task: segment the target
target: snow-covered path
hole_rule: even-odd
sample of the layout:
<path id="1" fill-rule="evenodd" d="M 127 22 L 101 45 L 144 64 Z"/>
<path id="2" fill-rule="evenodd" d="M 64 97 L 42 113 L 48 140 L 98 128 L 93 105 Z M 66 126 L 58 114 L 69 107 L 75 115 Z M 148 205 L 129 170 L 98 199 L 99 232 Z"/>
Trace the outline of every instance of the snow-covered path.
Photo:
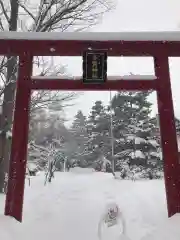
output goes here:
<path id="1" fill-rule="evenodd" d="M 44 182 L 42 176 L 34 177 L 31 183 L 31 187 L 26 186 L 24 212 L 24 219 L 22 224 L 13 224 L 6 229 L 9 236 L 12 229 L 12 240 L 18 240 L 22 239 L 31 240 L 40 240 L 38 239 L 48 240 L 51 238 L 54 240 L 58 239 L 67 240 L 77 239 L 80 240 L 98 240 L 97 233 L 97 229 L 98 223 L 105 206 L 108 202 L 115 201 L 119 206 L 124 214 L 127 224 L 128 236 L 133 240 L 139 240 L 144 236 L 149 233 L 162 222 L 167 218 L 165 194 L 163 181 L 123 181 L 113 179 L 111 174 L 97 173 L 79 173 L 71 172 L 69 173 L 56 173 L 56 176 L 52 183 L 44 187 Z"/>

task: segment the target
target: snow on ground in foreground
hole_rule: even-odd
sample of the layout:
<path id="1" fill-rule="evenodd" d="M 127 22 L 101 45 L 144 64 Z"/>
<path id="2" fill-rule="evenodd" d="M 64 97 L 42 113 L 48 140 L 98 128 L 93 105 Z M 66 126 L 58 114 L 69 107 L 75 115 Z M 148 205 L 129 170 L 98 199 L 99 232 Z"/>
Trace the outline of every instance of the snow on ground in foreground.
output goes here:
<path id="1" fill-rule="evenodd" d="M 60 173 L 56 173 L 52 183 L 44 187 L 44 174 L 32 178 L 30 188 L 27 183 L 25 193 L 24 216 L 22 224 L 6 217 L 0 216 L 0 235 L 5 240 L 19 240 L 23 239 L 30 240 L 37 240 L 41 239 L 46 240 L 50 238 L 54 240 L 58 239 L 67 240 L 98 240 L 97 233 L 97 228 L 99 220 L 107 203 L 112 202 L 117 202 L 125 217 L 127 225 L 127 234 L 131 240 L 140 240 L 144 237 L 152 232 L 158 225 L 163 223 L 167 218 L 165 193 L 164 188 L 164 182 L 160 180 L 146 181 L 134 181 L 117 180 L 113 179 L 112 175 L 105 173 L 87 172 L 77 171 L 79 172 Z M 3 197 L 0 196 L 1 209 L 3 214 Z M 117 240 L 112 238 L 110 240 Z M 172 240 L 177 240 L 172 238 Z"/>
<path id="2" fill-rule="evenodd" d="M 180 230 L 179 226 L 180 222 L 180 214 L 177 214 L 175 215 L 161 224 L 161 225 L 157 227 L 157 229 L 142 239 L 143 240 L 179 240 L 180 238 Z"/>

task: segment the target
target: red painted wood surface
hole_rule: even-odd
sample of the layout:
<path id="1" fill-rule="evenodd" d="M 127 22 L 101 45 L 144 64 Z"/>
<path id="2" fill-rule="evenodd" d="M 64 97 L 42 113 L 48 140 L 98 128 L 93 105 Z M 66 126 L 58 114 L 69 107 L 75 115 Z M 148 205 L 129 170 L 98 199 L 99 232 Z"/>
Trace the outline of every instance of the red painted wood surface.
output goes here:
<path id="1" fill-rule="evenodd" d="M 179 177 L 179 170 L 178 155 L 175 130 L 171 88 L 169 74 L 169 68 L 167 58 L 169 56 L 180 56 L 180 42 L 146 41 L 84 41 L 38 40 L 16 40 L 0 39 L 0 55 L 7 55 L 7 54 L 20 56 L 21 60 L 19 68 L 19 75 L 17 83 L 17 87 L 15 109 L 13 131 L 11 157 L 8 186 L 8 191 L 6 201 L 5 214 L 15 217 L 18 221 L 22 221 L 22 214 L 26 165 L 26 159 L 28 135 L 28 109 L 31 89 L 58 90 L 123 90 L 136 90 L 143 91 L 151 89 L 157 89 L 158 101 L 158 106 L 160 118 L 162 145 L 164 160 L 165 181 L 168 210 L 168 215 L 171 216 L 176 212 L 180 212 Z M 86 50 L 90 47 L 93 49 L 106 49 L 109 56 L 151 56 L 155 57 L 155 63 L 157 80 L 123 80 L 109 81 L 103 85 L 98 84 L 88 85 L 84 84 L 79 80 L 74 81 L 67 79 L 48 79 L 44 80 L 34 79 L 31 82 L 32 62 L 32 56 L 81 56 L 84 50 Z"/>
<path id="2" fill-rule="evenodd" d="M 91 91 L 105 91 L 112 90 L 116 91 L 121 90 L 125 90 L 129 91 L 131 90 L 138 91 L 136 90 L 146 91 L 151 89 L 156 90 L 156 80 L 120 80 L 122 79 L 116 80 L 110 80 L 105 83 L 101 84 L 85 84 L 80 80 L 59 79 L 48 79 L 48 78 L 41 80 L 33 78 L 32 85 L 32 89 L 37 90 L 50 90 L 48 89 L 55 90 L 73 90 L 78 91 L 76 90 Z"/>
<path id="3" fill-rule="evenodd" d="M 12 55 L 18 55 L 23 54 L 24 51 L 28 50 L 32 55 L 37 56 L 82 56 L 83 51 L 91 47 L 93 49 L 106 49 L 108 53 L 108 56 L 157 56 L 165 53 L 170 56 L 180 56 L 180 42 L 172 41 L 83 41 L 77 40 L 79 41 L 73 40 L 20 40 L 0 39 L 0 53 L 4 55 L 8 53 Z"/>
<path id="4" fill-rule="evenodd" d="M 157 78 L 157 98 L 158 102 L 159 118 L 161 133 L 161 143 L 163 156 L 164 166 L 164 172 L 166 192 L 168 209 L 168 215 L 169 217 L 180 211 L 180 187 L 179 180 L 180 178 L 178 154 L 178 149 L 176 135 L 176 129 L 175 124 L 173 104 L 170 79 L 169 73 L 169 69 L 168 56 L 164 55 L 155 58 L 155 70 Z"/>
<path id="5" fill-rule="evenodd" d="M 26 55 L 20 56 L 19 71 L 17 82 L 17 88 L 15 105 L 14 120 L 13 128 L 12 141 L 10 160 L 9 176 L 8 183 L 8 189 L 6 199 L 5 211 L 5 215 L 8 215 L 13 217 L 19 221 L 22 221 L 22 214 L 24 191 L 25 175 L 26 171 L 27 153 L 28 136 L 29 126 L 29 105 L 31 94 L 31 89 L 29 84 L 26 83 L 30 81 L 30 77 L 32 70 L 32 57 L 27 53 Z"/>

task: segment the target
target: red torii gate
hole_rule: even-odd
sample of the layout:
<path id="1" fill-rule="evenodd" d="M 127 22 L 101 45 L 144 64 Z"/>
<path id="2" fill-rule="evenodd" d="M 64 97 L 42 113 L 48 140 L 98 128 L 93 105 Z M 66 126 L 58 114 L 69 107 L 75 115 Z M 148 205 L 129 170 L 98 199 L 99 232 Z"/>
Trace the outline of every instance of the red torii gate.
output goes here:
<path id="1" fill-rule="evenodd" d="M 33 33 L 24 33 L 0 32 L 0 54 L 5 55 L 15 55 L 19 56 L 19 62 L 16 97 L 12 141 L 8 186 L 5 209 L 5 215 L 14 216 L 18 221 L 22 221 L 22 215 L 27 153 L 29 114 L 29 106 L 31 90 L 100 90 L 104 91 L 109 90 L 139 90 L 144 91 L 152 89 L 157 91 L 159 118 L 160 116 L 161 139 L 163 155 L 165 182 L 168 212 L 169 217 L 180 211 L 180 171 L 178 157 L 178 153 L 172 96 L 170 79 L 168 58 L 169 56 L 180 57 L 180 34 L 177 32 L 172 32 L 152 33 L 150 32 L 120 33 Z M 33 56 L 82 56 L 83 51 L 89 49 L 105 49 L 109 56 L 152 56 L 154 59 L 155 73 L 156 77 L 150 80 L 144 79 L 129 79 L 124 80 L 121 78 L 115 80 L 107 81 L 103 84 L 85 84 L 79 79 L 72 80 L 59 78 L 51 79 L 47 77 L 42 79 L 32 77 L 32 64 Z"/>

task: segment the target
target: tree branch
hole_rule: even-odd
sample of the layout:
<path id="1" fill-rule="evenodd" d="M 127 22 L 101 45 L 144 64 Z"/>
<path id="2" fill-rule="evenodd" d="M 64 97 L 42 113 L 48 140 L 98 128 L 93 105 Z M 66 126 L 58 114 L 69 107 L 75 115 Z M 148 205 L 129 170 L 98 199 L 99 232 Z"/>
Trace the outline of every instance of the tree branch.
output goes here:
<path id="1" fill-rule="evenodd" d="M 20 2 L 20 0 L 18 2 L 18 3 L 21 8 L 35 21 L 36 21 L 36 19 L 34 15 L 29 11 L 31 10 L 28 10 L 28 9 L 25 5 Z"/>
<path id="2" fill-rule="evenodd" d="M 2 3 L 2 0 L 0 0 L 0 5 L 2 9 L 3 15 L 4 13 L 5 18 L 9 25 L 10 22 L 10 19 L 7 13 L 7 9 L 6 11 L 3 1 Z"/>

